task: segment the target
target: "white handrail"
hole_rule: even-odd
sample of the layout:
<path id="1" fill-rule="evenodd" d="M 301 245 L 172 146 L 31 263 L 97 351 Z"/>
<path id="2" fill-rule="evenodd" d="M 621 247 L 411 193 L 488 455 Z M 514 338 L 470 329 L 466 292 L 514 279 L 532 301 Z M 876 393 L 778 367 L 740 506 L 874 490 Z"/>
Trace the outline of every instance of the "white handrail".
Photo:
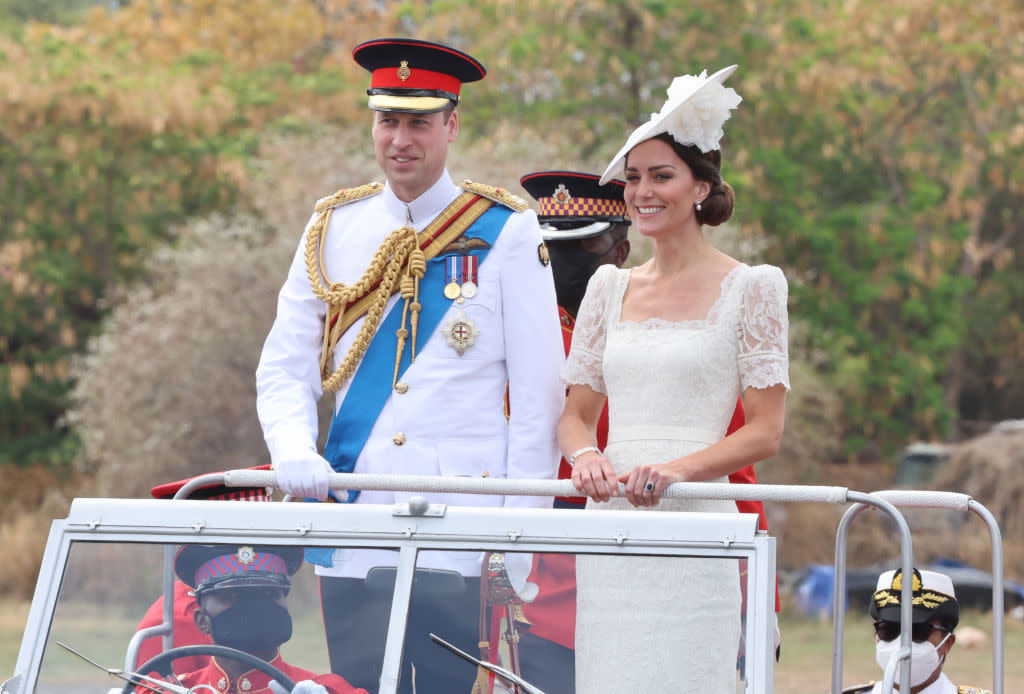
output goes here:
<path id="1" fill-rule="evenodd" d="M 579 496 L 578 492 L 570 480 L 552 480 L 357 474 L 351 473 L 334 473 L 329 476 L 329 486 L 333 491 L 354 490 L 385 490 L 405 492 L 448 493 L 512 496 Z M 747 500 L 833 503 L 842 504 L 848 502 L 848 489 L 844 487 L 713 483 L 676 483 L 669 486 L 662 496 L 666 498 L 691 498 L 725 500 Z M 223 484 L 230 487 L 277 487 L 276 474 L 273 470 L 240 469 L 223 472 Z M 221 475 L 211 475 L 192 481 L 201 484 L 219 479 Z M 620 483 L 619 492 L 624 495 L 624 486 Z"/>

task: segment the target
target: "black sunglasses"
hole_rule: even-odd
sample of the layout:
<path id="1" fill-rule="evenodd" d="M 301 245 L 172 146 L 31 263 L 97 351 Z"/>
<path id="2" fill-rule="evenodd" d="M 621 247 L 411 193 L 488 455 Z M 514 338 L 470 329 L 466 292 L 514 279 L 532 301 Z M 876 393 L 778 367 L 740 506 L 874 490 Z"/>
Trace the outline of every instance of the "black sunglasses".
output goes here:
<path id="1" fill-rule="evenodd" d="M 896 639 L 900 636 L 901 630 L 900 622 L 886 621 L 875 621 L 874 626 L 875 632 L 879 639 L 885 641 L 891 641 Z M 945 633 L 951 633 L 950 630 L 935 624 L 927 623 L 914 623 L 912 626 L 912 639 L 914 642 L 921 643 L 929 639 L 935 629 Z"/>

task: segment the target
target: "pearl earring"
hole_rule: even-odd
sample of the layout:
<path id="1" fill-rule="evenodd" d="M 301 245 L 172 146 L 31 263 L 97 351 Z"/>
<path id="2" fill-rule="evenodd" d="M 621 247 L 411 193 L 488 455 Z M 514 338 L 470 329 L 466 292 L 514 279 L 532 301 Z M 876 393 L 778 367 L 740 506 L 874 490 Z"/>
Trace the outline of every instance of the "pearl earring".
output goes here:
<path id="1" fill-rule="evenodd" d="M 699 200 L 697 200 L 695 205 L 695 209 L 698 211 L 702 210 L 701 205 L 701 201 Z"/>

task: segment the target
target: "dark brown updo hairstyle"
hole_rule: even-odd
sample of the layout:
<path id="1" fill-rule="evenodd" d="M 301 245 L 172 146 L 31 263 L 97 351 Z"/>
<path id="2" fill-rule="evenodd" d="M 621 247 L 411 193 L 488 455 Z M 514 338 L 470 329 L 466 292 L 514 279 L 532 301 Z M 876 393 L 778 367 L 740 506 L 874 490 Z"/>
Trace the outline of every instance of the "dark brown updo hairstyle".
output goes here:
<path id="1" fill-rule="evenodd" d="M 714 150 L 704 153 L 696 145 L 680 145 L 669 133 L 663 133 L 652 138 L 668 143 L 676 154 L 683 160 L 690 169 L 695 179 L 711 183 L 710 193 L 701 203 L 701 209 L 694 212 L 699 225 L 717 226 L 729 220 L 733 212 L 735 197 L 732 187 L 722 179 L 720 167 L 721 163 L 721 150 Z"/>

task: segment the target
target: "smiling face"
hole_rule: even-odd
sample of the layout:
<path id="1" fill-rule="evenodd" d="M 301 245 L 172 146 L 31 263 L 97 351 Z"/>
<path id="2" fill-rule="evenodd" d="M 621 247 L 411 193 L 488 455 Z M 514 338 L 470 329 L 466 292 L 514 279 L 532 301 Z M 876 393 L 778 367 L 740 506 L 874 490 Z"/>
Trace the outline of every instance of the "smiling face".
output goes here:
<path id="1" fill-rule="evenodd" d="M 711 187 L 710 183 L 695 179 L 690 168 L 668 143 L 658 139 L 650 139 L 639 144 L 627 154 L 625 171 L 626 183 L 624 194 L 631 218 L 637 230 L 645 236 L 660 236 L 687 226 L 698 226 L 694 208 L 695 203 L 707 197 Z"/>
<path id="2" fill-rule="evenodd" d="M 455 140 L 458 130 L 458 115 L 456 111 L 420 114 L 374 111 L 373 135 L 376 159 L 397 197 L 409 203 L 436 183 L 444 171 L 448 145 Z"/>

